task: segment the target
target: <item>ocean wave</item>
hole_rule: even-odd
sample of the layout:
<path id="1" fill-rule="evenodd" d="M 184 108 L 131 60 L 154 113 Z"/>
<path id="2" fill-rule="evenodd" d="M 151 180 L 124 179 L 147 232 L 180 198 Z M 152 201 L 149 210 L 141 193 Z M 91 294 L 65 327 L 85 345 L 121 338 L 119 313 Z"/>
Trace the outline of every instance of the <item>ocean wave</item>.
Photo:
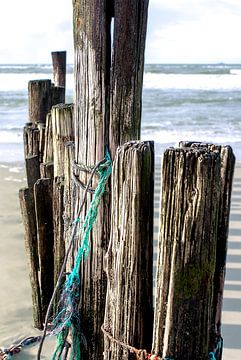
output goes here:
<path id="1" fill-rule="evenodd" d="M 5 144 L 10 144 L 8 143 L 17 144 L 22 144 L 23 140 L 23 137 L 22 132 L 4 131 L 0 131 L 0 143 Z"/>
<path id="2" fill-rule="evenodd" d="M 210 126 L 206 128 L 201 128 L 197 124 L 195 128 L 195 126 L 187 128 L 185 126 L 173 128 L 173 127 L 165 130 L 163 129 L 158 129 L 150 131 L 147 127 L 142 129 L 141 136 L 142 140 L 152 140 L 159 144 L 172 143 L 173 145 L 178 143 L 181 141 L 194 141 L 207 142 L 221 144 L 231 145 L 235 143 L 240 143 L 240 132 L 236 131 L 228 131 L 227 126 L 225 129 L 226 131 L 219 130 L 213 126 Z"/>
<path id="3" fill-rule="evenodd" d="M 33 74 L 31 73 L 37 74 L 35 73 L 40 74 L 42 73 L 47 74 L 51 74 L 53 69 L 52 64 L 0 64 L 0 74 L 2 73 L 27 74 L 25 73 Z M 73 73 L 73 66 L 72 64 L 68 64 L 66 69 L 67 73 Z"/>
<path id="4" fill-rule="evenodd" d="M 241 71 L 236 70 L 236 73 L 228 74 L 208 74 L 205 75 L 201 74 L 164 74 L 148 72 L 144 74 L 144 89 L 171 89 L 180 90 L 184 89 L 195 90 L 241 90 Z M 38 79 L 46 79 L 46 74 L 42 73 L 11 74 L 5 73 L 0 74 L 0 90 L 2 94 L 14 91 L 15 92 L 23 92 L 21 93 L 27 95 L 28 81 Z M 74 79 L 73 74 L 67 74 L 66 81 L 66 85 L 67 93 L 73 93 L 74 83 Z"/>
<path id="5" fill-rule="evenodd" d="M 27 92 L 28 86 L 28 82 L 31 80 L 37 80 L 48 79 L 48 78 L 52 80 L 52 76 L 51 72 L 47 78 L 46 73 L 40 73 L 34 72 L 36 73 L 0 73 L 0 90 L 1 92 L 18 91 L 22 91 Z M 66 79 L 66 86 L 67 90 L 69 89 L 73 89 L 74 80 L 73 75 L 74 74 L 67 74 Z"/>
<path id="6" fill-rule="evenodd" d="M 193 75 L 189 74 L 167 74 L 145 73 L 144 76 L 144 88 L 149 89 L 159 89 L 192 90 L 241 90 L 241 72 L 235 76 L 226 74 L 222 75 L 203 75 L 197 74 Z"/>
<path id="7" fill-rule="evenodd" d="M 155 73 L 170 74 L 225 74 L 230 74 L 230 69 L 232 69 L 233 65 L 224 64 L 220 63 L 222 64 L 146 64 L 145 67 L 145 72 Z"/>
<path id="8" fill-rule="evenodd" d="M 230 72 L 230 74 L 235 75 L 241 75 L 241 69 L 231 69 Z"/>

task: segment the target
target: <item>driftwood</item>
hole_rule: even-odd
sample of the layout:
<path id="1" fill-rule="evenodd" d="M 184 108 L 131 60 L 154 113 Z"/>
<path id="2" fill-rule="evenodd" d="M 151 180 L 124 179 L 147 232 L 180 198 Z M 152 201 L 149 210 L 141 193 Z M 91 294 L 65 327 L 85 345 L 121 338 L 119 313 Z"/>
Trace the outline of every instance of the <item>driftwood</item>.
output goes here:
<path id="1" fill-rule="evenodd" d="M 211 312 L 213 289 L 213 279 L 215 271 L 217 236 L 220 203 L 219 202 L 221 185 L 220 180 L 220 156 L 218 152 L 205 149 L 178 148 L 165 150 L 163 162 L 161 221 L 157 276 L 153 342 L 153 353 L 163 357 L 189 360 L 193 359 L 200 360 L 207 358 L 210 338 L 209 332 L 212 322 L 212 316 Z"/>
<path id="2" fill-rule="evenodd" d="M 130 359 L 130 353 L 125 346 L 121 346 L 118 341 L 139 349 L 151 349 L 153 317 L 152 302 L 152 278 L 153 226 L 153 192 L 154 156 L 153 143 L 147 142 L 130 142 L 118 148 L 113 167 L 112 184 L 112 209 L 110 243 L 105 259 L 107 278 L 108 282 L 104 325 L 105 337 L 104 360 Z M 114 338 L 116 342 L 110 339 Z"/>

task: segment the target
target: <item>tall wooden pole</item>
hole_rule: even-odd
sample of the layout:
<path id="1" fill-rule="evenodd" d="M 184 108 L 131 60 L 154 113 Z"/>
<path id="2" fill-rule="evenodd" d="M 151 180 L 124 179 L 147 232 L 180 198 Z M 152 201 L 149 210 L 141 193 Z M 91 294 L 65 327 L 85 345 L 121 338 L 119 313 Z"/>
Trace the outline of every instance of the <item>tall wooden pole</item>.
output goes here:
<path id="1" fill-rule="evenodd" d="M 76 162 L 92 166 L 105 156 L 105 144 L 109 148 L 113 159 L 117 146 L 127 141 L 139 138 L 140 130 L 141 98 L 147 11 L 148 0 L 114 1 L 116 0 L 103 1 L 91 0 L 87 2 L 83 0 L 75 0 L 74 5 L 74 34 L 75 56 L 75 122 Z M 87 340 L 87 353 L 84 359 L 101 359 L 103 352 L 103 335 L 101 331 L 101 325 L 103 324 L 106 288 L 106 277 L 103 270 L 103 260 L 109 241 L 109 220 L 110 208 L 109 197 L 107 193 L 103 202 L 99 209 L 99 215 L 91 239 L 91 251 L 89 260 L 85 262 L 81 271 L 82 281 L 82 294 L 80 307 L 82 328 Z M 114 16 L 114 39 L 112 50 L 111 31 L 111 20 Z M 82 182 L 86 183 L 87 175 L 80 172 L 79 176 Z M 81 200 L 83 194 L 80 190 L 76 200 L 76 207 Z M 95 178 L 93 184 L 94 188 L 97 182 Z M 111 65 L 111 55 L 113 51 L 113 57 Z M 90 206 L 88 201 L 86 207 Z"/>
<path id="2" fill-rule="evenodd" d="M 143 70 L 144 72 L 144 57 L 148 7 L 149 0 L 115 0 L 114 34 L 113 43 L 113 52 L 112 67 L 110 89 L 110 148 L 113 159 L 118 146 L 130 140 L 140 139 L 140 129 L 142 102 Z"/>
<path id="3" fill-rule="evenodd" d="M 109 51 L 110 29 L 111 16 L 104 1 L 91 0 L 87 2 L 83 0 L 76 0 L 74 4 L 74 33 L 75 55 L 75 139 L 76 159 L 77 163 L 92 166 L 105 157 L 105 146 L 108 142 L 108 128 L 109 124 L 107 118 L 109 98 L 108 91 L 108 81 L 110 74 L 110 59 L 111 55 Z M 108 203 L 102 203 L 99 209 L 99 214 L 90 239 L 91 251 L 88 260 L 84 262 L 81 270 L 82 284 L 80 311 L 81 326 L 87 341 L 87 348 L 83 358 L 87 360 L 101 359 L 103 355 L 103 336 L 100 329 L 103 323 L 106 288 L 106 279 L 103 269 L 103 259 L 107 250 L 109 227 Z M 82 199 L 83 190 L 78 189 L 78 196 L 74 199 L 76 208 Z M 76 173 L 84 184 L 88 183 L 86 173 Z M 85 207 L 88 208 L 90 203 L 90 195 Z M 95 177 L 92 187 L 95 187 L 97 182 Z"/>

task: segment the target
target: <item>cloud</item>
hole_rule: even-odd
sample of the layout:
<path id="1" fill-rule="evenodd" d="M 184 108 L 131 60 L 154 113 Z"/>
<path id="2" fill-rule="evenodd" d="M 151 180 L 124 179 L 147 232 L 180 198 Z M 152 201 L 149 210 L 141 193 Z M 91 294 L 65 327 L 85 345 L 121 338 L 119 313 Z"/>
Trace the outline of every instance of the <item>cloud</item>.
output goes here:
<path id="1" fill-rule="evenodd" d="M 162 6 L 162 0 L 159 1 L 158 9 L 163 15 L 168 14 L 169 21 L 161 23 L 156 22 L 156 26 L 152 26 L 148 33 L 146 53 L 146 62 L 221 62 L 236 62 L 241 60 L 241 53 L 237 45 L 239 35 L 241 31 L 241 5 L 236 4 L 235 10 L 232 6 L 234 1 L 208 1 L 204 0 L 200 1 L 193 1 L 179 0 L 178 5 L 176 0 Z M 152 22 L 152 8 L 150 8 L 150 15 L 149 22 Z M 151 2 L 157 3 L 157 0 L 151 0 Z M 181 9 L 180 13 L 176 10 Z M 172 15 L 172 21 L 169 19 Z"/>
<path id="2" fill-rule="evenodd" d="M 0 17 L 0 32 L 5 35 L 1 37 L 1 63 L 39 63 L 51 62 L 51 57 L 50 52 L 56 49 L 66 49 L 72 58 L 73 47 L 72 32 L 72 2 L 64 0 L 43 0 L 39 1 L 27 0 L 14 0 L 10 1 L 6 1 L 1 8 Z"/>
<path id="3" fill-rule="evenodd" d="M 239 35 L 241 31 L 241 1 L 235 0 L 150 0 L 146 52 L 146 62 L 180 62 L 241 61 L 241 50 L 239 53 Z M 71 0 L 13 0 L 5 1 L 1 8 L 0 17 L 1 47 L 0 47 L 1 63 L 24 62 L 28 63 L 51 62 L 50 52 L 56 50 L 67 50 L 69 62 L 73 62 L 72 8 Z"/>

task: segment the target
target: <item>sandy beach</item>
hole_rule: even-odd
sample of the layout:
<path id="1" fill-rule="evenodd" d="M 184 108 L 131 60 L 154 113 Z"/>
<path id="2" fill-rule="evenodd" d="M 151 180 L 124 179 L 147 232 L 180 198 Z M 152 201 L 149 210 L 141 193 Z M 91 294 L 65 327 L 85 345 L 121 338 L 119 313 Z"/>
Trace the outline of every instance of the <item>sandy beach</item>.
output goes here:
<path id="1" fill-rule="evenodd" d="M 0 282 L 1 291 L 0 304 L 0 317 L 1 321 L 0 332 L 0 346 L 4 347 L 16 342 L 27 336 L 37 335 L 41 333 L 32 327 L 31 293 L 28 275 L 28 271 L 27 260 L 25 254 L 23 228 L 21 221 L 21 216 L 19 207 L 18 190 L 22 187 L 26 186 L 26 181 L 23 166 L 20 162 L 19 164 L 0 164 L 0 227 L 1 231 L 0 252 L 1 275 Z M 224 360 L 241 360 L 241 324 L 241 164 L 237 164 L 236 167 L 233 188 L 230 226 L 228 252 L 226 281 L 225 286 L 223 316 Z M 157 239 L 160 184 L 160 172 L 157 171 L 155 191 L 155 239 Z M 22 351 L 15 359 L 23 359 L 27 360 L 36 358 L 37 346 L 33 346 Z M 53 339 L 46 341 L 45 350 L 42 359 L 50 359 L 51 350 L 54 346 Z M 154 262 L 156 258 L 156 254 L 154 254 Z"/>
<path id="2" fill-rule="evenodd" d="M 26 186 L 26 182 L 23 165 L 20 163 L 15 164 L 0 164 L 0 227 L 1 231 L 0 252 L 1 275 L 0 282 L 1 291 L 0 304 L 0 347 L 8 347 L 13 343 L 17 343 L 24 338 L 30 336 L 36 336 L 41 333 L 32 327 L 32 306 L 27 259 L 25 255 L 23 226 L 21 222 L 21 215 L 19 206 L 18 193 L 20 188 Z M 37 346 L 31 346 L 17 355 L 15 359 L 24 360 L 36 359 Z M 49 339 L 42 359 L 50 359 L 51 352 L 47 351 L 54 346 Z"/>

